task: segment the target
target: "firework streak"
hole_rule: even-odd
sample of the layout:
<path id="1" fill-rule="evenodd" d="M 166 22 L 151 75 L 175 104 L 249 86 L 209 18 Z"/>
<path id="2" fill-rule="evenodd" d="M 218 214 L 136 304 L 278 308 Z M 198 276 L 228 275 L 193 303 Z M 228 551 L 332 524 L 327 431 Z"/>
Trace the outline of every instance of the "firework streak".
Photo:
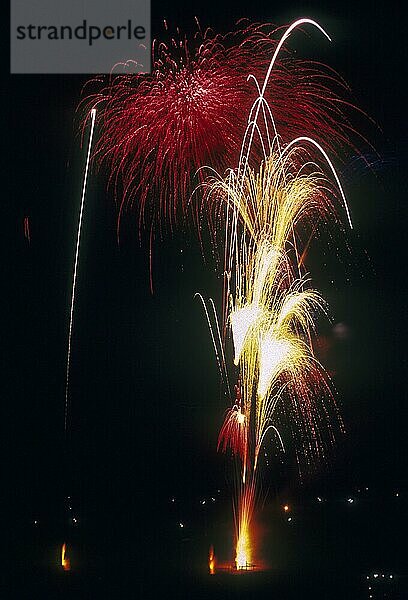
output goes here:
<path id="1" fill-rule="evenodd" d="M 333 414 L 337 416 L 338 425 L 342 428 L 326 373 L 314 355 L 312 342 L 317 314 L 325 311 L 325 303 L 318 292 L 309 288 L 307 275 L 302 271 L 302 254 L 319 224 L 333 219 L 338 224 L 341 213 L 351 226 L 351 217 L 340 182 L 327 153 L 319 142 L 309 136 L 298 136 L 292 140 L 280 135 L 273 108 L 266 100 L 266 91 L 274 76 L 274 68 L 283 43 L 298 26 L 307 24 L 316 28 L 327 37 L 326 32 L 314 21 L 302 18 L 287 29 L 276 48 L 262 86 L 257 83 L 259 94 L 250 111 L 238 168 L 230 171 L 226 178 L 214 176 L 206 185 L 206 204 L 212 207 L 215 221 L 225 220 L 225 242 L 224 337 L 215 343 L 219 360 L 226 355 L 220 351 L 229 331 L 232 335 L 235 364 L 240 372 L 234 398 L 219 435 L 219 448 L 232 451 L 240 465 L 235 506 L 237 535 L 236 564 L 238 569 L 248 568 L 256 558 L 251 526 L 257 496 L 260 453 L 265 442 L 273 436 L 283 445 L 278 428 L 278 414 L 283 412 L 290 417 L 302 442 L 302 455 L 307 464 L 323 456 L 327 445 L 334 441 Z M 263 159 L 255 168 L 252 154 L 256 139 L 263 151 Z M 226 378 L 227 369 L 223 364 L 221 371 Z M 309 233 L 303 241 L 300 231 Z"/>
<path id="2" fill-rule="evenodd" d="M 81 238 L 83 217 L 88 176 L 93 138 L 96 114 L 96 109 L 92 109 L 90 115 L 90 120 L 91 124 L 88 145 L 86 161 L 81 196 L 81 201 L 78 222 L 76 246 L 72 282 L 70 313 L 67 352 L 65 390 L 64 430 L 67 435 L 69 404 L 69 388 L 70 370 L 72 343 L 72 339 L 74 316 L 76 286 L 79 261 L 80 243 Z"/>

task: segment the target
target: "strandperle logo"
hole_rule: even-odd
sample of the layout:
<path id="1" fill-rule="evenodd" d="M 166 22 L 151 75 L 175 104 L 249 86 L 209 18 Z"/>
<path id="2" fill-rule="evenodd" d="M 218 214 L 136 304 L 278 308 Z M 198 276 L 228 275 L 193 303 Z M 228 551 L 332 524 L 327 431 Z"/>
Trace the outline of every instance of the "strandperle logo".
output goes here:
<path id="1" fill-rule="evenodd" d="M 150 72 L 150 0 L 69 0 L 10 0 L 10 73 L 60 73 L 97 74 L 110 73 L 115 68 L 116 72 Z"/>
<path id="2" fill-rule="evenodd" d="M 80 26 L 74 27 L 67 25 L 55 26 L 57 25 L 18 25 L 16 28 L 16 36 L 18 40 L 47 40 L 79 40 L 86 41 L 91 47 L 96 40 L 114 40 L 127 39 L 146 40 L 146 30 L 144 26 L 138 25 L 134 26 L 131 20 L 128 20 L 126 25 L 118 25 L 116 26 L 108 25 L 101 27 L 94 25 L 89 25 L 85 19 Z"/>

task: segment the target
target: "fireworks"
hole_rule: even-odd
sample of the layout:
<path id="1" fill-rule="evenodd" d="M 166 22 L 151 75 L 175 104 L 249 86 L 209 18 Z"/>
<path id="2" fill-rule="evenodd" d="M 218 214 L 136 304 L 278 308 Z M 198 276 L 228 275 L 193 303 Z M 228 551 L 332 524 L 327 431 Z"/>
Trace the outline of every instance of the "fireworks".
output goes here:
<path id="1" fill-rule="evenodd" d="M 240 463 L 240 481 L 238 489 L 236 524 L 237 533 L 236 564 L 238 569 L 247 568 L 254 559 L 255 553 L 251 536 L 251 524 L 257 495 L 259 456 L 268 432 L 273 430 L 282 442 L 278 429 L 278 412 L 287 410 L 294 420 L 303 442 L 303 453 L 307 463 L 324 454 L 326 440 L 323 433 L 328 431 L 328 442 L 332 443 L 334 438 L 329 405 L 335 406 L 326 374 L 314 355 L 312 342 L 317 314 L 325 311 L 325 303 L 319 293 L 309 288 L 309 280 L 303 270 L 304 253 L 311 236 L 303 242 L 298 228 L 313 234 L 319 225 L 332 219 L 338 224 L 340 211 L 344 211 L 351 227 L 350 212 L 335 169 L 322 145 L 309 136 L 300 136 L 282 145 L 272 107 L 264 103 L 265 92 L 282 44 L 297 26 L 308 23 L 325 33 L 317 23 L 303 18 L 290 26 L 282 37 L 273 56 L 258 98 L 251 109 L 238 168 L 224 179 L 215 177 L 208 184 L 207 199 L 218 217 L 225 215 L 225 266 L 224 331 L 231 330 L 234 352 L 234 362 L 240 372 L 233 406 L 228 412 L 219 436 L 219 448 L 232 450 Z M 252 166 L 255 134 L 261 134 L 265 157 L 256 170 Z M 270 131 L 276 132 L 273 138 L 268 135 Z"/>
<path id="2" fill-rule="evenodd" d="M 299 276 L 299 267 L 293 242 L 294 228 L 304 221 L 313 227 L 316 220 L 325 219 L 334 208 L 328 192 L 329 183 L 322 173 L 298 173 L 296 162 L 282 161 L 280 156 L 274 154 L 262 165 L 258 173 L 248 171 L 243 183 L 231 175 L 226 181 L 213 182 L 210 189 L 220 203 L 225 204 L 232 215 L 230 232 L 227 271 L 234 275 L 229 279 L 235 288 L 228 300 L 229 309 L 228 319 L 234 343 L 234 363 L 240 366 L 241 388 L 238 394 L 239 399 L 228 414 L 220 435 L 222 449 L 229 447 L 243 458 L 243 473 L 247 471 L 248 420 L 251 413 L 251 403 L 256 396 L 256 430 L 254 458 L 256 468 L 260 448 L 266 432 L 272 425 L 272 415 L 284 387 L 295 400 L 296 410 L 313 429 L 317 431 L 311 400 L 316 391 L 320 391 L 320 396 L 329 394 L 329 389 L 322 369 L 316 360 L 309 342 L 314 325 L 314 315 L 325 308 L 324 301 L 317 292 L 305 288 L 308 282 L 307 278 Z"/>
<path id="3" fill-rule="evenodd" d="M 239 219 L 245 226 L 245 234 L 237 235 L 238 228 L 234 229 L 232 244 L 238 243 L 238 260 L 233 262 L 234 273 L 232 279 L 235 285 L 229 300 L 230 308 L 229 319 L 234 345 L 235 362 L 239 367 L 241 382 L 241 402 L 231 410 L 221 431 L 224 449 L 228 446 L 242 458 L 242 488 L 240 497 L 237 554 L 237 567 L 242 568 L 244 554 L 247 562 L 251 562 L 250 553 L 249 530 L 256 493 L 256 475 L 259 454 L 267 432 L 276 426 L 275 415 L 276 407 L 283 397 L 293 405 L 293 411 L 301 418 L 301 425 L 311 441 L 308 446 L 312 453 L 320 454 L 319 419 L 314 397 L 331 396 L 323 370 L 314 356 L 310 341 L 314 323 L 313 315 L 324 308 L 324 302 L 317 292 L 306 288 L 307 278 L 297 277 L 292 267 L 288 248 L 293 234 L 293 224 L 308 216 L 312 220 L 314 207 L 318 206 L 319 188 L 317 182 L 306 176 L 291 177 L 287 170 L 284 177 L 281 173 L 277 187 L 268 185 L 261 196 L 255 187 L 255 201 L 250 212 L 251 203 L 245 193 L 238 205 L 243 209 Z M 263 166 L 266 170 L 275 169 L 276 157 Z M 263 211 L 274 216 L 271 220 L 259 217 Z M 254 187 L 249 184 L 246 189 L 254 191 Z M 268 182 L 274 179 L 270 172 Z M 254 181 L 254 176 L 250 175 L 248 179 Z"/>
<path id="4" fill-rule="evenodd" d="M 180 36 L 166 44 L 155 40 L 152 49 L 152 74 L 113 75 L 105 87 L 98 81 L 98 91 L 85 99 L 86 111 L 98 106 L 98 122 L 99 138 L 96 144 L 95 156 L 98 161 L 107 165 L 119 202 L 119 222 L 124 209 L 135 204 L 139 213 L 139 231 L 145 226 L 164 228 L 166 222 L 172 229 L 178 218 L 184 217 L 194 189 L 205 178 L 201 167 L 208 166 L 222 173 L 239 159 L 242 137 L 260 81 L 264 79 L 273 54 L 279 47 L 280 30 L 266 25 L 250 25 L 223 36 L 199 30 L 192 41 Z M 264 124 L 258 123 L 262 135 L 267 138 L 278 129 L 280 141 L 289 141 L 302 134 L 311 136 L 320 143 L 349 145 L 348 132 L 352 129 L 343 111 L 347 103 L 342 98 L 347 87 L 334 72 L 320 64 L 296 59 L 286 50 L 278 52 L 267 88 L 254 110 L 263 114 L 270 108 L 274 117 L 273 129 L 265 131 Z M 252 157 L 257 165 L 264 155 L 263 141 L 255 134 L 252 141 Z M 199 203 L 194 201 L 194 214 L 198 218 Z"/>
<path id="5" fill-rule="evenodd" d="M 236 568 L 253 568 L 256 552 L 251 528 L 257 497 L 261 450 L 272 433 L 283 444 L 279 429 L 279 415 L 289 416 L 303 443 L 302 452 L 307 464 L 324 455 L 326 446 L 334 441 L 333 410 L 341 427 L 327 375 L 314 355 L 313 340 L 317 315 L 326 312 L 325 302 L 318 292 L 312 289 L 304 265 L 308 245 L 322 224 L 347 222 L 352 227 L 351 215 L 341 184 L 329 155 L 335 149 L 353 145 L 354 132 L 346 115 L 350 103 L 343 99 L 346 86 L 328 67 L 294 58 L 283 46 L 297 28 L 310 25 L 330 40 L 323 27 L 310 19 L 300 19 L 284 30 L 253 24 L 224 36 L 199 31 L 192 42 L 184 38 L 153 44 L 153 69 L 151 75 L 112 75 L 107 85 L 85 100 L 86 111 L 98 109 L 98 139 L 93 157 L 108 166 L 119 204 L 119 221 L 126 207 L 136 205 L 139 215 L 139 233 L 148 224 L 152 238 L 155 227 L 173 227 L 191 207 L 200 232 L 206 216 L 214 242 L 223 244 L 225 278 L 221 328 L 211 299 L 211 311 L 201 296 L 222 378 L 231 400 L 218 440 L 219 449 L 232 451 L 240 468 L 236 506 Z M 231 337 L 237 375 L 234 396 L 231 392 L 225 347 Z M 211 548 L 209 559 L 210 573 L 214 568 L 214 554 Z M 208 170 L 217 175 L 208 178 Z"/>

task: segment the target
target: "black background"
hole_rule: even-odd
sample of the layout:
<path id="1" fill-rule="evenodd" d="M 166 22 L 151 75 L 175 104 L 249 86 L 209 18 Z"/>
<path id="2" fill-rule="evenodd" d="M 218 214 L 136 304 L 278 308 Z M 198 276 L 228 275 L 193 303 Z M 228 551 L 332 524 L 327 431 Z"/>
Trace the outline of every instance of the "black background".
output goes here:
<path id="1" fill-rule="evenodd" d="M 65 496 L 70 495 L 83 523 L 114 530 L 151 539 L 174 520 L 166 504 L 173 495 L 184 500 L 186 514 L 197 501 L 220 487 L 228 498 L 226 459 L 216 454 L 216 440 L 225 407 L 204 314 L 193 294 L 198 291 L 220 302 L 221 279 L 209 252 L 204 262 L 195 236 L 181 232 L 156 241 L 153 257 L 154 295 L 149 292 L 149 267 L 147 241 L 138 242 L 136 215 L 129 212 L 120 245 L 116 237 L 116 206 L 103 172 L 90 174 L 83 229 L 74 326 L 70 404 L 70 431 L 67 442 L 64 436 L 64 385 L 71 275 L 85 148 L 81 149 L 75 112 L 86 76 L 29 76 L 4 74 L 8 111 L 3 204 L 8 208 L 4 224 L 3 283 L 3 394 L 4 419 L 3 462 L 7 470 L 2 487 L 9 501 L 6 513 L 17 548 L 25 543 L 25 528 L 35 519 L 52 524 L 55 543 L 65 535 Z M 372 171 L 340 165 L 356 229 L 350 236 L 353 255 L 340 261 L 333 248 L 322 262 L 323 243 L 312 252 L 309 267 L 316 285 L 329 300 L 333 323 L 344 322 L 350 331 L 347 341 L 336 343 L 327 325 L 326 334 L 333 342 L 330 358 L 347 433 L 339 442 L 329 466 L 307 477 L 302 488 L 288 458 L 286 470 L 278 466 L 266 474 L 267 484 L 280 496 L 297 494 L 307 499 L 319 488 L 339 499 L 358 487 L 369 486 L 374 504 L 372 522 L 385 529 L 390 523 L 381 524 L 385 499 L 406 488 L 406 284 L 405 87 L 407 50 L 398 3 L 293 3 L 289 8 L 276 3 L 210 2 L 195 6 L 179 0 L 152 4 L 153 36 L 161 37 L 163 17 L 190 35 L 195 31 L 194 15 L 202 24 L 226 33 L 241 16 L 282 25 L 301 15 L 317 19 L 332 35 L 332 45 L 316 37 L 306 45 L 324 62 L 335 68 L 352 86 L 356 103 L 377 122 L 378 129 L 362 118 L 356 125 L 369 135 L 381 157 Z M 23 217 L 30 217 L 31 244 L 24 238 Z"/>

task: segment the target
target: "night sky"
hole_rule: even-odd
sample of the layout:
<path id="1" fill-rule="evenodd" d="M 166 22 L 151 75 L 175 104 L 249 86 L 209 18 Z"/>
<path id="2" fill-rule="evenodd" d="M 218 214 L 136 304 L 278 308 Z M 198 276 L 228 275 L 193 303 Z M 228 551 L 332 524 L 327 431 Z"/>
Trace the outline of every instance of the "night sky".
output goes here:
<path id="1" fill-rule="evenodd" d="M 183 231 L 156 240 L 153 255 L 154 294 L 150 294 L 147 238 L 139 242 L 135 212 L 127 212 L 119 246 L 116 237 L 117 211 L 112 191 L 107 189 L 107 172 L 91 171 L 85 210 L 73 338 L 69 436 L 64 438 L 64 382 L 72 265 L 85 149 L 80 147 L 76 111 L 86 76 L 11 76 L 6 73 L 8 169 L 4 171 L 6 216 L 3 223 L 3 384 L 4 430 L 2 447 L 6 473 L 2 487 L 9 501 L 7 511 L 16 548 L 25 541 L 24 524 L 37 518 L 48 522 L 57 540 L 64 535 L 65 496 L 72 495 L 76 510 L 89 527 L 120 521 L 117 531 L 152 537 L 173 518 L 166 504 L 171 497 L 183 498 L 186 514 L 197 500 L 221 489 L 228 506 L 228 460 L 216 453 L 216 441 L 225 406 L 211 342 L 201 306 L 193 297 L 196 290 L 221 301 L 221 279 L 210 251 L 204 259 L 194 233 Z M 277 3 L 231 1 L 193 6 L 186 0 L 152 3 L 153 36 L 160 36 L 162 17 L 189 34 L 195 31 L 194 15 L 205 25 L 225 33 L 242 16 L 284 25 L 300 15 L 317 19 L 333 36 L 331 46 L 315 35 L 304 44 L 323 62 L 333 67 L 351 84 L 355 101 L 376 123 L 359 116 L 356 127 L 372 141 L 380 157 L 371 171 L 352 157 L 338 165 L 356 228 L 349 238 L 351 253 L 338 252 L 321 238 L 311 253 L 309 266 L 315 285 L 329 301 L 332 324 L 323 324 L 321 333 L 330 341 L 328 356 L 347 433 L 339 440 L 328 465 L 307 476 L 302 486 L 289 456 L 265 474 L 270 500 L 286 495 L 308 498 L 320 489 L 333 497 L 343 497 L 357 487 L 368 486 L 378 502 L 398 490 L 407 492 L 406 327 L 406 234 L 407 212 L 405 176 L 406 144 L 405 108 L 406 40 L 396 3 L 292 3 L 289 9 Z M 343 323 L 349 332 L 345 340 L 338 340 L 331 326 Z M 31 243 L 24 236 L 23 219 L 29 215 Z M 150 532 L 146 522 L 156 522 Z"/>

